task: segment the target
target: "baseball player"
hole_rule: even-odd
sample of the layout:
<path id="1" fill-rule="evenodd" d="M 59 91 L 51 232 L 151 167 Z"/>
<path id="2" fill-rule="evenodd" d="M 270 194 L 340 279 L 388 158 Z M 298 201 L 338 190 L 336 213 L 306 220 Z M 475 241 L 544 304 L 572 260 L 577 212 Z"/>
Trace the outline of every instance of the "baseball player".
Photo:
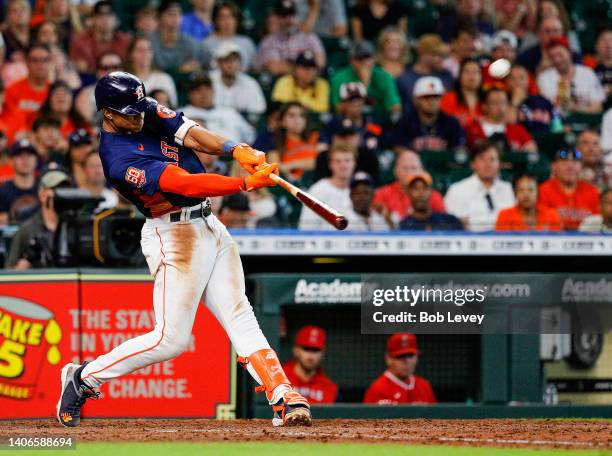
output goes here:
<path id="1" fill-rule="evenodd" d="M 242 363 L 259 384 L 258 391 L 264 391 L 274 412 L 273 425 L 310 425 L 312 420 L 308 401 L 293 389 L 275 353 L 270 347 L 259 326 L 245 292 L 244 277 L 238 250 L 223 224 L 212 214 L 208 197 L 221 196 L 273 185 L 270 174 L 277 173 L 277 165 L 266 163 L 264 154 L 245 144 L 238 144 L 205 129 L 179 112 L 175 112 L 147 97 L 142 81 L 129 73 L 113 72 L 100 79 L 95 89 L 96 109 L 102 110 L 103 120 L 100 138 L 100 154 L 107 181 L 142 212 L 147 218 L 142 230 L 141 246 L 154 279 L 153 302 L 156 325 L 151 332 L 127 341 L 89 363 L 65 365 L 61 373 L 62 392 L 57 405 L 57 419 L 65 426 L 78 426 L 80 419 L 80 410 L 88 398 L 98 398 L 97 388 L 104 383 L 152 364 L 176 357 L 188 348 L 195 315 L 201 298 L 224 327 Z M 206 173 L 197 154 L 230 155 L 252 175 L 244 177 L 228 177 Z"/>

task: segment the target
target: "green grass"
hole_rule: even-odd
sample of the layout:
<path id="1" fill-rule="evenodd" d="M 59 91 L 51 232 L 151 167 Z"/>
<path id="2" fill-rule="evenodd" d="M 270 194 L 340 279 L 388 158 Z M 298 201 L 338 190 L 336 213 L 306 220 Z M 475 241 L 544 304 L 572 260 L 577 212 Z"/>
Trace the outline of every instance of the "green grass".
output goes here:
<path id="1" fill-rule="evenodd" d="M 612 451 L 582 450 L 564 450 L 542 449 L 468 447 L 395 445 L 385 444 L 352 444 L 298 443 L 276 443 L 270 442 L 248 443 L 198 443 L 180 442 L 178 443 L 87 443 L 77 444 L 77 451 L 15 451 L 0 452 L 0 454 L 39 455 L 37 456 L 54 454 L 68 456 L 76 455 L 97 456 L 151 456 L 155 455 L 174 456 L 203 456 L 210 455 L 233 456 L 272 456 L 276 455 L 301 456 L 391 456 L 399 455 L 406 456 L 561 456 L 597 456 L 612 455 Z"/>

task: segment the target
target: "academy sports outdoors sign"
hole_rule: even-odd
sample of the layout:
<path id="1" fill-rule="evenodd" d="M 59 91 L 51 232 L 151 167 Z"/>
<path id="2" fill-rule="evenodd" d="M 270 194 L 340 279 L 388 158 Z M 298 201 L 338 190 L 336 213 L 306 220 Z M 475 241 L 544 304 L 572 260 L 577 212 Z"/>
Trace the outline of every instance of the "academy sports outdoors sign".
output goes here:
<path id="1" fill-rule="evenodd" d="M 156 325 L 151 303 L 153 282 L 147 274 L 110 275 L 69 273 L 59 274 L 30 274 L 0 274 L 0 418 L 44 418 L 54 416 L 59 392 L 59 372 L 65 363 L 92 360 L 128 339 L 149 331 Z M 228 338 L 212 314 L 201 305 L 196 318 L 189 349 L 178 358 L 153 365 L 103 385 L 101 389 L 103 399 L 90 403 L 84 410 L 83 416 L 126 417 L 232 417 L 235 409 L 235 361 Z"/>

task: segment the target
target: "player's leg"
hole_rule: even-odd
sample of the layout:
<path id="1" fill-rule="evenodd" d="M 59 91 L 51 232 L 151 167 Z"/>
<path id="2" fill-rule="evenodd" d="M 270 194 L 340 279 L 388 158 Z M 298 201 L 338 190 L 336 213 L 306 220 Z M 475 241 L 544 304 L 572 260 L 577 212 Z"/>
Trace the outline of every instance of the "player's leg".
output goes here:
<path id="1" fill-rule="evenodd" d="M 241 361 L 265 392 L 268 400 L 278 414 L 280 420 L 273 420 L 274 425 L 289 424 L 311 424 L 311 419 L 308 402 L 291 388 L 290 382 L 286 376 L 276 354 L 272 349 L 260 328 L 245 292 L 243 268 L 237 248 L 224 226 L 215 217 L 209 217 L 207 221 L 219 239 L 220 247 L 216 262 L 204 293 L 204 302 L 225 329 Z"/>

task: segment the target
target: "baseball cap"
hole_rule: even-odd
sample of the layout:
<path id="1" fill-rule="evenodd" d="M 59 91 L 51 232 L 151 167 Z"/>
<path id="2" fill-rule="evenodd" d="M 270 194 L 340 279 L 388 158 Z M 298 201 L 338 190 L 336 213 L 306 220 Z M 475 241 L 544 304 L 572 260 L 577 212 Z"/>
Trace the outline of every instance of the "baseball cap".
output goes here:
<path id="1" fill-rule="evenodd" d="M 419 38 L 417 45 L 417 51 L 419 55 L 426 54 L 432 54 L 445 55 L 449 54 L 450 50 L 449 45 L 444 42 L 439 35 L 435 34 L 424 34 Z"/>
<path id="2" fill-rule="evenodd" d="M 224 59 L 228 57 L 233 54 L 236 54 L 240 56 L 240 48 L 235 42 L 231 41 L 225 41 L 215 50 L 214 55 L 215 59 Z"/>
<path id="3" fill-rule="evenodd" d="M 369 41 L 364 40 L 353 43 L 350 49 L 350 57 L 352 58 L 361 59 L 371 57 L 375 54 L 375 50 L 373 45 Z"/>
<path id="4" fill-rule="evenodd" d="M 290 16 L 294 16 L 296 13 L 296 8 L 295 3 L 291 0 L 281 0 L 277 2 L 277 3 L 274 9 L 274 13 L 279 16 L 284 16 L 282 17 Z"/>
<path id="5" fill-rule="evenodd" d="M 226 208 L 231 210 L 238 211 L 246 212 L 251 210 L 249 203 L 248 197 L 242 193 L 236 193 L 223 198 L 221 208 L 222 209 Z"/>
<path id="6" fill-rule="evenodd" d="M 43 174 L 40 179 L 39 186 L 42 188 L 52 189 L 57 187 L 61 184 L 66 184 L 71 187 L 72 183 L 72 179 L 66 172 L 59 168 L 50 169 Z"/>
<path id="7" fill-rule="evenodd" d="M 491 43 L 491 48 L 494 49 L 504 44 L 508 44 L 514 49 L 516 49 L 518 45 L 518 41 L 516 35 L 512 32 L 508 30 L 499 30 L 494 36 Z"/>
<path id="8" fill-rule="evenodd" d="M 429 186 L 431 186 L 433 182 L 431 175 L 429 173 L 422 171 L 424 172 L 418 172 L 410 174 L 406 179 L 406 185 L 409 186 L 413 183 L 418 180 L 420 180 L 424 182 Z"/>
<path id="9" fill-rule="evenodd" d="M 112 2 L 106 0 L 102 0 L 95 3 L 93 10 L 93 16 L 98 15 L 115 14 L 113 10 L 112 3 Z"/>
<path id="10" fill-rule="evenodd" d="M 317 65 L 314 53 L 310 50 L 305 50 L 299 54 L 295 60 L 295 65 L 305 67 L 317 67 Z"/>
<path id="11" fill-rule="evenodd" d="M 374 181 L 372 177 L 367 173 L 363 171 L 357 171 L 352 177 L 350 184 L 351 189 L 355 187 L 360 184 L 365 184 L 369 186 L 374 187 Z"/>
<path id="12" fill-rule="evenodd" d="M 22 153 L 26 152 L 37 156 L 38 154 L 36 150 L 32 144 L 26 139 L 22 139 L 15 142 L 12 147 L 9 154 L 11 157 L 22 154 Z"/>
<path id="13" fill-rule="evenodd" d="M 85 144 L 91 144 L 93 141 L 91 137 L 86 130 L 82 129 L 78 129 L 71 134 L 69 138 L 69 143 L 70 147 L 77 146 Z"/>
<path id="14" fill-rule="evenodd" d="M 567 37 L 563 36 L 557 36 L 550 38 L 545 50 L 549 50 L 554 47 L 559 46 L 565 47 L 566 49 L 570 50 L 570 47 L 569 42 Z"/>
<path id="15" fill-rule="evenodd" d="M 341 85 L 340 90 L 340 97 L 341 101 L 348 101 L 354 99 L 366 99 L 367 93 L 365 86 L 360 82 L 349 82 Z"/>
<path id="16" fill-rule="evenodd" d="M 442 96 L 445 92 L 442 82 L 439 78 L 431 76 L 425 76 L 418 79 L 414 87 L 413 92 L 413 97 L 431 96 L 434 95 L 438 96 Z"/>
<path id="17" fill-rule="evenodd" d="M 302 347 L 320 349 L 324 349 L 326 345 L 326 332 L 321 328 L 317 326 L 311 325 L 302 327 L 298 332 L 296 336 L 294 344 Z"/>
<path id="18" fill-rule="evenodd" d="M 388 339 L 387 346 L 387 354 L 390 356 L 395 357 L 407 354 L 418 354 L 419 352 L 417 345 L 417 339 L 415 335 L 410 333 L 395 333 Z"/>
<path id="19" fill-rule="evenodd" d="M 355 134 L 359 132 L 359 130 L 355 122 L 348 118 L 343 118 L 337 128 L 333 133 L 334 135 L 345 136 Z"/>
<path id="20" fill-rule="evenodd" d="M 582 160 L 582 154 L 579 150 L 571 148 L 561 148 L 555 153 L 554 160 Z"/>

